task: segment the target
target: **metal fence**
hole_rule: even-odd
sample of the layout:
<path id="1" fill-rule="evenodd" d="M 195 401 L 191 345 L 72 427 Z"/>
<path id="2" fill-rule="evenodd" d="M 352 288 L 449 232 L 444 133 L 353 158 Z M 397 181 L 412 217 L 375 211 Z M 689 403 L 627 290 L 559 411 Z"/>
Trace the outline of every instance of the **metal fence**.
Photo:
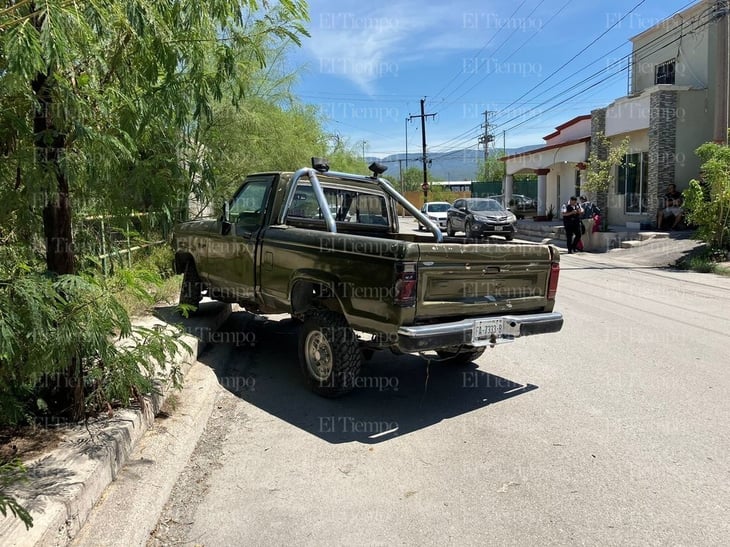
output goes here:
<path id="1" fill-rule="evenodd" d="M 98 262 L 104 275 L 108 275 L 117 267 L 131 267 L 133 263 L 133 254 L 139 251 L 166 244 L 170 241 L 173 226 L 178 219 L 178 214 L 171 215 L 165 212 L 146 212 L 123 215 L 99 215 L 82 217 L 76 221 L 74 238 L 76 247 L 81 250 L 81 255 Z"/>

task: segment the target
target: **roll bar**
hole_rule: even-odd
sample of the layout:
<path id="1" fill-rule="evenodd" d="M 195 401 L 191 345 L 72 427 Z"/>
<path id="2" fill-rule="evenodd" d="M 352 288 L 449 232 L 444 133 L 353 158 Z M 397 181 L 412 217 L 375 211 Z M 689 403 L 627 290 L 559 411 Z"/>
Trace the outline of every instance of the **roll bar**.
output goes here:
<path id="1" fill-rule="evenodd" d="M 316 198 L 323 215 L 328 231 L 337 233 L 336 224 L 330 210 L 320 183 L 317 177 L 317 171 L 312 168 L 301 168 L 293 174 L 285 200 L 279 216 L 278 223 L 283 224 L 293 201 L 297 184 L 302 177 L 307 176 L 312 186 Z M 392 187 L 386 179 L 329 171 L 325 174 L 356 181 L 377 184 L 386 194 L 402 206 L 432 232 L 437 242 L 443 242 L 443 235 L 439 227 Z"/>

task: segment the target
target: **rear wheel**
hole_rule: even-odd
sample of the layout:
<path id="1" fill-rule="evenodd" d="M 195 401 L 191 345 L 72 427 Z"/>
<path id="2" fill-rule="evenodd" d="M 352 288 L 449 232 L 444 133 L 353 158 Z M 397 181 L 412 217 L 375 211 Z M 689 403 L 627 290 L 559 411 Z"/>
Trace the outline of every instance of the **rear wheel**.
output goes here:
<path id="1" fill-rule="evenodd" d="M 183 275 L 183 279 L 180 292 L 179 303 L 186 305 L 193 306 L 197 308 L 202 298 L 202 285 L 195 265 L 192 260 L 187 260 Z"/>
<path id="2" fill-rule="evenodd" d="M 313 310 L 306 315 L 299 336 L 299 355 L 300 365 L 310 388 L 319 395 L 326 397 L 337 397 L 348 393 L 355 387 L 361 366 L 362 358 L 358 339 L 343 315 L 327 310 Z"/>
<path id="3" fill-rule="evenodd" d="M 463 365 L 476 360 L 485 352 L 486 348 L 484 347 L 477 348 L 471 348 L 467 350 L 463 350 L 454 352 L 443 350 L 438 350 L 437 353 L 440 359 L 440 363 L 447 365 Z"/>

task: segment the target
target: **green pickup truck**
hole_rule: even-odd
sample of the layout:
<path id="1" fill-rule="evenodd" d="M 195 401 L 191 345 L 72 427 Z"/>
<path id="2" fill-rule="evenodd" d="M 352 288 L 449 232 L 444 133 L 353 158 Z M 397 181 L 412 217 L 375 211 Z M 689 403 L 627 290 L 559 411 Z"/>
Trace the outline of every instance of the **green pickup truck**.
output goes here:
<path id="1" fill-rule="evenodd" d="M 220 218 L 188 221 L 177 226 L 174 234 L 175 270 L 183 275 L 180 303 L 196 307 L 204 294 L 215 300 L 239 304 L 250 312 L 264 314 L 287 313 L 302 322 L 298 346 L 300 364 L 311 389 L 323 396 L 339 396 L 356 386 L 362 360 L 376 350 L 390 350 L 396 354 L 434 352 L 443 363 L 462 364 L 476 359 L 489 347 L 523 336 L 555 332 L 562 328 L 563 316 L 553 310 L 559 275 L 559 250 L 553 246 L 448 237 L 380 176 L 386 168 L 374 162 L 371 176 L 332 172 L 325 161 L 313 157 L 313 167 L 290 172 L 259 173 L 248 176 L 225 206 Z M 398 203 L 432 233 L 399 233 Z"/>

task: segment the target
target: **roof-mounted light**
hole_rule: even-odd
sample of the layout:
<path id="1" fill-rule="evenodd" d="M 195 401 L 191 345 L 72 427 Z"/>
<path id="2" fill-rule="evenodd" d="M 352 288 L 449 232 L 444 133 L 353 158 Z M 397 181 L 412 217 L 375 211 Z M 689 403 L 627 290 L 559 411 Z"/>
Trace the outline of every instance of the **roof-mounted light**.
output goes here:
<path id="1" fill-rule="evenodd" d="M 319 172 L 324 173 L 328 171 L 330 167 L 328 162 L 325 158 L 311 157 L 312 166 L 315 170 Z"/>
<path id="2" fill-rule="evenodd" d="M 387 170 L 387 166 L 384 165 L 376 162 L 372 162 L 367 168 L 373 172 L 372 178 L 377 178 L 383 173 Z"/>

